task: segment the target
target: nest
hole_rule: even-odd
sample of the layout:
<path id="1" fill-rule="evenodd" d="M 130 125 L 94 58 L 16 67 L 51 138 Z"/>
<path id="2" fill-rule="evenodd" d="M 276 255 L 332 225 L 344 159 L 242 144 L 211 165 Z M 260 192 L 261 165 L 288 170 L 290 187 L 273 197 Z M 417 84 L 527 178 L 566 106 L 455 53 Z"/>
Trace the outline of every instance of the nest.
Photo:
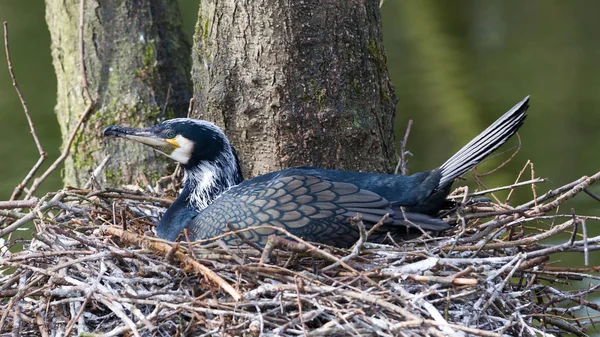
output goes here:
<path id="1" fill-rule="evenodd" d="M 498 202 L 463 203 L 448 214 L 458 224 L 453 231 L 434 238 L 426 233 L 411 241 L 380 244 L 365 242 L 368 235 L 358 217 L 352 220 L 361 231 L 361 239 L 349 250 L 312 244 L 291 236 L 286 239 L 272 238 L 264 249 L 247 245 L 227 246 L 220 241 L 172 243 L 157 239 L 151 232 L 158 215 L 172 200 L 146 191 L 65 189 L 36 200 L 14 202 L 10 210 L 2 209 L 2 215 L 8 217 L 0 231 L 5 240 L 0 257 L 0 336 L 122 336 L 259 336 L 263 335 L 304 336 L 378 335 L 383 336 L 447 336 L 558 335 L 566 333 L 582 336 L 593 322 L 588 309 L 598 310 L 598 305 L 586 299 L 599 285 L 578 289 L 569 283 L 573 280 L 589 282 L 598 279 L 595 268 L 552 267 L 548 264 L 552 255 L 561 252 L 578 252 L 587 262 L 588 252 L 599 249 L 600 236 L 587 238 L 585 223 L 598 217 L 557 213 L 559 205 L 588 187 L 600 177 L 598 172 L 537 197 L 533 186 L 539 179 L 504 187 L 534 193 L 531 201 L 517 207 Z M 9 239 L 6 234 L 32 220 L 37 228 L 32 240 Z M 451 199 L 467 200 L 466 189 L 457 189 Z M 17 244 L 24 244 L 24 250 L 12 253 Z M 556 244 L 548 244 L 546 239 L 554 237 Z"/>

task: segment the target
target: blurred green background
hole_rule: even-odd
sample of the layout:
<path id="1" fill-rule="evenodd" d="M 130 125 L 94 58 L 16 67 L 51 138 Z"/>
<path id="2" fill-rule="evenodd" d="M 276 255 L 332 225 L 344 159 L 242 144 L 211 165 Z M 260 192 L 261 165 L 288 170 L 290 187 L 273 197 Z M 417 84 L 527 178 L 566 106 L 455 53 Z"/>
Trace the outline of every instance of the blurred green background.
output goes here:
<path id="1" fill-rule="evenodd" d="M 582 176 L 594 174 L 600 167 L 600 159 L 596 154 L 600 141 L 596 131 L 600 122 L 600 20 L 596 17 L 600 10 L 600 1 L 592 0 L 565 1 L 557 0 L 465 0 L 461 1 L 427 0 L 386 0 L 382 6 L 383 29 L 389 69 L 399 100 L 397 110 L 398 145 L 409 118 L 414 120 L 407 148 L 412 154 L 408 168 L 412 172 L 434 168 L 490 123 L 529 93 L 532 106 L 527 120 L 521 131 L 522 149 L 512 162 L 498 173 L 484 179 L 488 187 L 511 183 L 528 159 L 533 161 L 537 176 L 549 178 L 551 182 L 537 186 L 541 193 Z M 58 156 L 60 144 L 59 130 L 54 114 L 56 82 L 51 63 L 49 34 L 45 23 L 44 4 L 42 0 L 29 1 L 1 0 L 0 5 L 0 21 L 9 21 L 11 54 L 18 80 L 26 99 L 40 139 L 49 156 L 46 167 Z M 0 199 L 7 199 L 37 159 L 38 155 L 6 66 L 4 52 L 0 56 L 0 156 L 5 162 L 0 167 Z M 187 35 L 191 38 L 197 13 L 198 0 L 179 0 Z M 581 194 L 565 207 L 575 207 L 579 214 L 599 214 L 599 203 Z M 42 188 L 38 194 L 61 187 L 61 179 L 58 171 Z M 523 189 L 512 204 L 531 199 L 530 189 Z M 597 223 L 590 223 L 587 228 L 590 235 L 598 235 Z M 501 162 L 497 158 L 480 172 Z M 592 190 L 600 193 L 600 185 Z"/>

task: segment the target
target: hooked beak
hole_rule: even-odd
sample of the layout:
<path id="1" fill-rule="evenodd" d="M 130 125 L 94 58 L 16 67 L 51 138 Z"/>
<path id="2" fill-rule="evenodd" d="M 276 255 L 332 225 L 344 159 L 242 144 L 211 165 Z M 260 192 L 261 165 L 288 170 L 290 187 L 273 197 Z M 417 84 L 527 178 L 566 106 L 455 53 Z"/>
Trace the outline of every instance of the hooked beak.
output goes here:
<path id="1" fill-rule="evenodd" d="M 140 129 L 114 125 L 104 129 L 103 134 L 104 137 L 118 137 L 123 138 L 147 145 L 167 155 L 171 155 L 176 149 L 180 147 L 175 138 L 171 139 L 166 139 L 162 137 L 152 128 L 146 128 Z"/>

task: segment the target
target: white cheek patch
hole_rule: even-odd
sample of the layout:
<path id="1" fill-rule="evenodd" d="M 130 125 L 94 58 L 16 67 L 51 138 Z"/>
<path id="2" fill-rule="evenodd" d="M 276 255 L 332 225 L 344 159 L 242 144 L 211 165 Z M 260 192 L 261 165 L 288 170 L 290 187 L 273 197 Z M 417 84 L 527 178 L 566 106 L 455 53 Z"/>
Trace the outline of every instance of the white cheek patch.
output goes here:
<path id="1" fill-rule="evenodd" d="M 186 138 L 179 135 L 174 138 L 180 146 L 174 150 L 168 157 L 182 164 L 187 164 L 191 158 L 194 148 L 194 143 Z"/>

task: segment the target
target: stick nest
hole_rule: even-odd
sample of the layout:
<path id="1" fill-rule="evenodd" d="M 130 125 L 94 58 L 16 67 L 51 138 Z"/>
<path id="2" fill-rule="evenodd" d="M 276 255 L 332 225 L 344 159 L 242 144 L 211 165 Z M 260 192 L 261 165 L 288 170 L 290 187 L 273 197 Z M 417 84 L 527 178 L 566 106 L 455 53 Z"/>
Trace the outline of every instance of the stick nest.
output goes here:
<path id="1" fill-rule="evenodd" d="M 380 335 L 385 336 L 445 336 L 558 335 L 566 333 L 582 336 L 593 322 L 591 317 L 582 317 L 599 307 L 586 297 L 598 287 L 593 285 L 595 268 L 552 267 L 549 262 L 554 253 L 577 252 L 587 261 L 588 252 L 598 249 L 600 237 L 586 237 L 585 221 L 598 219 L 573 213 L 559 214 L 558 206 L 596 181 L 600 174 L 585 177 L 538 197 L 533 187 L 537 180 L 505 187 L 533 192 L 532 201 L 515 207 L 499 202 L 462 203 L 447 215 L 457 223 L 455 230 L 434 238 L 426 233 L 411 241 L 381 244 L 363 242 L 366 234 L 350 250 L 313 245 L 296 238 L 287 240 L 272 239 L 265 250 L 252 246 L 229 247 L 220 242 L 172 243 L 156 239 L 151 230 L 170 199 L 146 191 L 65 189 L 25 205 L 19 204 L 1 214 L 7 218 L 0 229 L 4 243 L 0 243 L 0 336 L 119 336 L 123 335 L 146 336 L 259 336 L 263 335 L 304 336 Z M 36 228 L 33 240 L 11 239 L 7 233 L 32 219 Z M 457 189 L 454 200 L 467 201 L 465 189 Z M 585 281 L 585 286 L 574 286 L 572 280 Z M 359 217 L 353 220 L 363 230 Z"/>

